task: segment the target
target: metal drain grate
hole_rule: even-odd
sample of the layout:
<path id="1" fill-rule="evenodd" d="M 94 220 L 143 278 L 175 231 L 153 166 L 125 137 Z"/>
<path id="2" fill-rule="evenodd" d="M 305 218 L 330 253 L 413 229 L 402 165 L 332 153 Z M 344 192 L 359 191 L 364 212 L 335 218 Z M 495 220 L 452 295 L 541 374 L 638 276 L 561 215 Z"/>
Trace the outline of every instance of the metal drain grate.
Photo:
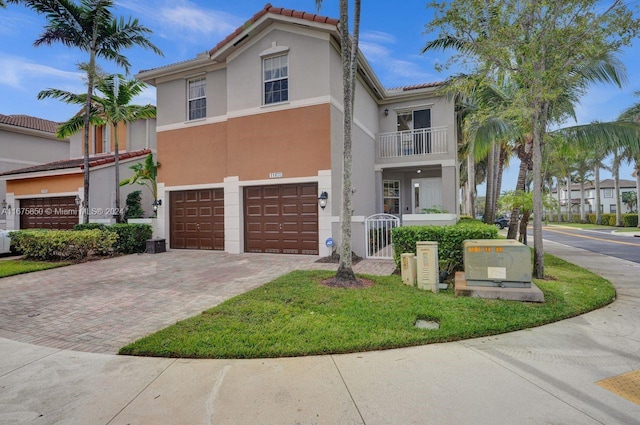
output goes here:
<path id="1" fill-rule="evenodd" d="M 636 404 L 640 405 L 640 370 L 634 371 L 599 381 L 596 384 L 603 388 L 608 390 Z"/>

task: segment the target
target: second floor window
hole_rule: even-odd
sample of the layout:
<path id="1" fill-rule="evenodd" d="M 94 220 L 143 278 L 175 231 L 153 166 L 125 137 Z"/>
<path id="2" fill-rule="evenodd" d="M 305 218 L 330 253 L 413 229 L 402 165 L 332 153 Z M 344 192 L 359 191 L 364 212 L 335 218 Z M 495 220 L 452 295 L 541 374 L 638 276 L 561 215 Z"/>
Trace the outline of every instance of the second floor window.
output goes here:
<path id="1" fill-rule="evenodd" d="M 612 198 L 613 196 L 613 189 L 609 188 L 605 188 L 604 191 L 604 197 L 607 198 Z"/>
<path id="2" fill-rule="evenodd" d="M 288 55 L 282 55 L 263 59 L 263 73 L 264 105 L 281 102 L 285 102 L 289 100 L 288 93 Z"/>
<path id="3" fill-rule="evenodd" d="M 206 116 L 206 78 L 201 78 L 193 79 L 188 81 L 188 119 L 193 120 L 207 117 Z"/>

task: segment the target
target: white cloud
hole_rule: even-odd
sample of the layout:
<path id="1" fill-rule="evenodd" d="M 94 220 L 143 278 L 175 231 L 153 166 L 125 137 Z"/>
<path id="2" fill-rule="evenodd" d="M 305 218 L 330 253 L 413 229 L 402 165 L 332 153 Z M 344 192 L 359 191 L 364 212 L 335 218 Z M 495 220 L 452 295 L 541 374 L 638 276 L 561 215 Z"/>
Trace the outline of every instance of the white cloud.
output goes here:
<path id="1" fill-rule="evenodd" d="M 395 44 L 395 37 L 385 33 L 375 31 L 371 32 L 363 33 L 363 40 L 359 46 L 367 59 L 374 67 L 379 75 L 380 79 L 387 85 L 405 85 L 432 81 L 434 76 L 418 64 L 410 60 L 398 58 L 394 57 L 394 53 L 392 49 L 385 46 L 384 44 Z"/>
<path id="2" fill-rule="evenodd" d="M 52 79 L 58 81 L 63 81 L 67 83 L 77 83 L 82 81 L 83 73 L 66 71 L 52 67 L 36 63 L 28 59 L 14 56 L 0 54 L 0 84 L 7 85 L 14 88 L 25 88 L 35 80 L 47 80 L 52 87 L 56 84 L 50 82 Z"/>
<path id="3" fill-rule="evenodd" d="M 143 105 L 151 104 L 156 106 L 156 91 L 155 87 L 151 87 L 147 86 L 141 94 L 132 99 L 132 104 Z"/>
<path id="4" fill-rule="evenodd" d="M 166 1 L 160 2 L 117 2 L 118 6 L 134 12 L 138 15 L 144 17 L 143 21 L 151 20 L 158 25 L 153 25 L 158 36 L 166 38 L 181 38 L 193 43 L 202 44 L 202 37 L 211 36 L 217 39 L 232 33 L 244 20 L 231 14 L 213 9 L 203 8 L 187 0 L 177 1 Z"/>
<path id="5" fill-rule="evenodd" d="M 369 31 L 363 32 L 360 36 L 361 40 L 375 43 L 396 44 L 396 38 L 394 35 L 380 31 Z"/>

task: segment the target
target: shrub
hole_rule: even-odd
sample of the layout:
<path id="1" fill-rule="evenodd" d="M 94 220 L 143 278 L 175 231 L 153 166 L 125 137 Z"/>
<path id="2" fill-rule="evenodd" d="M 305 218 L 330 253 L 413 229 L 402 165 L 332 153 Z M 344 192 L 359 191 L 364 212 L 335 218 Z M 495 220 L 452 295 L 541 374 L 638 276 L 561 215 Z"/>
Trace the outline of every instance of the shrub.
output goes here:
<path id="1" fill-rule="evenodd" d="M 636 213 L 623 214 L 622 219 L 624 227 L 637 227 L 638 225 L 638 214 Z"/>
<path id="2" fill-rule="evenodd" d="M 102 256 L 111 252 L 118 236 L 111 232 L 94 229 L 92 230 L 71 231 L 57 230 L 26 230 L 11 232 L 12 243 L 25 257 L 38 260 L 48 260 L 71 259 L 79 261 L 85 259 L 91 251 Z"/>
<path id="3" fill-rule="evenodd" d="M 587 222 L 591 224 L 597 224 L 596 221 L 596 214 L 594 213 L 589 213 L 585 216 L 587 217 Z"/>
<path id="4" fill-rule="evenodd" d="M 146 240 L 152 238 L 152 227 L 147 224 L 135 224 L 123 223 L 121 224 L 114 224 L 108 227 L 108 230 L 115 232 L 118 236 L 115 247 L 116 251 L 124 254 L 139 253 L 145 252 L 146 248 Z"/>
<path id="5" fill-rule="evenodd" d="M 474 217 L 467 215 L 461 215 L 459 219 L 459 223 L 462 222 L 471 222 L 480 221 L 475 219 L 474 218 Z"/>
<path id="6" fill-rule="evenodd" d="M 394 257 L 397 267 L 400 267 L 400 257 L 402 253 L 415 253 L 416 247 L 416 242 L 423 241 L 433 241 L 438 243 L 438 256 L 440 260 L 449 260 L 454 270 L 463 270 L 463 242 L 468 239 L 496 239 L 498 235 L 496 227 L 482 223 L 470 222 L 465 222 L 450 226 L 403 226 L 392 229 L 392 235 L 394 247 Z"/>
<path id="7" fill-rule="evenodd" d="M 141 192 L 139 189 L 128 194 L 126 200 L 126 208 L 124 216 L 125 220 L 132 218 L 140 218 L 144 217 L 144 211 L 141 205 Z"/>
<path id="8" fill-rule="evenodd" d="M 601 223 L 602 225 L 615 226 L 617 221 L 615 213 L 603 213 L 602 216 Z"/>
<path id="9" fill-rule="evenodd" d="M 78 224 L 74 225 L 73 229 L 74 231 L 89 230 L 97 229 L 100 230 L 107 230 L 107 226 L 105 224 L 99 223 L 85 223 L 81 224 Z"/>

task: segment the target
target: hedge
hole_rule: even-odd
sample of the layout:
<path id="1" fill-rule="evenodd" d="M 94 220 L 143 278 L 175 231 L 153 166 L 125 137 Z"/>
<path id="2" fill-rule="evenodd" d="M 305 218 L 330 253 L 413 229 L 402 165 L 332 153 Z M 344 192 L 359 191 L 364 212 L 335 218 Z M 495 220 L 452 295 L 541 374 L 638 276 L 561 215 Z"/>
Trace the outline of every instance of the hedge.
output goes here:
<path id="1" fill-rule="evenodd" d="M 90 252 L 100 255 L 107 255 L 111 253 L 116 242 L 117 235 L 111 232 L 95 229 L 91 230 L 74 231 L 56 230 L 23 230 L 11 232 L 10 236 L 12 245 L 27 258 L 39 260 L 51 260 L 70 259 L 78 261 L 85 259 Z"/>
<path id="2" fill-rule="evenodd" d="M 638 225 L 638 214 L 636 213 L 629 213 L 627 214 L 623 214 L 622 219 L 624 228 L 625 227 L 637 227 Z"/>
<path id="3" fill-rule="evenodd" d="M 118 237 L 115 247 L 116 251 L 125 254 L 138 253 L 142 253 L 146 251 L 146 241 L 152 237 L 152 229 L 151 225 L 145 224 L 136 224 L 123 223 L 119 224 L 114 224 L 109 226 L 108 229 L 117 233 Z"/>
<path id="4" fill-rule="evenodd" d="M 423 241 L 433 241 L 438 243 L 438 257 L 440 261 L 447 260 L 451 262 L 451 267 L 455 270 L 463 270 L 463 242 L 468 239 L 495 239 L 499 236 L 496 226 L 475 222 L 463 222 L 450 226 L 403 226 L 392 229 L 392 237 L 394 248 L 394 259 L 398 268 L 400 267 L 401 254 L 406 253 L 415 253 L 416 249 L 416 242 Z"/>
<path id="5" fill-rule="evenodd" d="M 120 253 L 128 254 L 135 253 L 142 253 L 146 251 L 146 240 L 152 238 L 152 228 L 149 224 L 127 223 L 108 225 L 99 223 L 89 223 L 85 224 L 78 224 L 74 226 L 74 230 L 97 229 L 114 232 L 118 235 L 115 250 Z"/>

